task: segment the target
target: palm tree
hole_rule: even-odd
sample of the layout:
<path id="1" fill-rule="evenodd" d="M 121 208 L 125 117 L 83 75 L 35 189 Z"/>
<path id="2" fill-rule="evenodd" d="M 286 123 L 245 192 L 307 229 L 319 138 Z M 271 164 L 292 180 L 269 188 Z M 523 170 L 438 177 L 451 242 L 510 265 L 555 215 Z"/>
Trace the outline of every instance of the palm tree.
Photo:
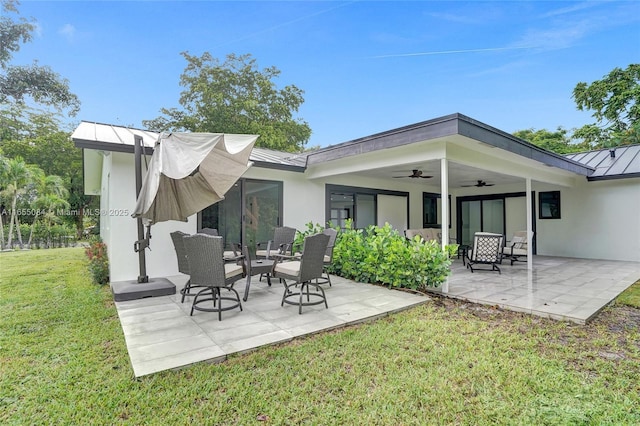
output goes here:
<path id="1" fill-rule="evenodd" d="M 19 244 L 22 249 L 23 245 L 22 238 L 19 224 L 19 220 L 16 208 L 19 197 L 26 192 L 27 186 L 30 182 L 33 168 L 27 165 L 21 157 L 17 157 L 12 159 L 8 159 L 4 168 L 2 191 L 11 198 L 11 211 L 9 227 L 9 232 L 7 246 L 11 247 L 12 243 L 14 226 L 16 227 Z"/>
<path id="2" fill-rule="evenodd" d="M 3 250 L 5 246 L 4 229 L 4 224 L 6 213 L 5 206 L 2 200 L 1 196 L 4 191 L 4 188 L 6 184 L 6 177 L 8 166 L 8 159 L 1 155 L 0 156 L 0 250 Z"/>
<path id="3" fill-rule="evenodd" d="M 36 197 L 34 202 L 35 210 L 35 216 L 33 220 L 27 245 L 31 246 L 35 226 L 37 222 L 41 212 L 45 212 L 43 216 L 48 232 L 48 243 L 50 243 L 49 239 L 50 235 L 51 223 L 57 219 L 57 215 L 55 213 L 56 209 L 64 208 L 68 208 L 69 204 L 66 200 L 68 192 L 61 177 L 54 175 L 45 175 L 41 169 L 34 169 L 32 177 Z"/>

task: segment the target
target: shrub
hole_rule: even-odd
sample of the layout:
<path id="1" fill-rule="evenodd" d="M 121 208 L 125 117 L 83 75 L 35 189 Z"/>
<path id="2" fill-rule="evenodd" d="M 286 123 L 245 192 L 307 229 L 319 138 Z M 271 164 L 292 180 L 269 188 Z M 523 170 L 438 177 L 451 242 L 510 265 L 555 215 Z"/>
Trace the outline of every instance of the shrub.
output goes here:
<path id="1" fill-rule="evenodd" d="M 89 265 L 88 267 L 93 279 L 97 284 L 102 285 L 109 283 L 109 266 L 106 245 L 98 238 L 92 238 L 89 246 L 84 250 L 89 261 Z"/>
<path id="2" fill-rule="evenodd" d="M 434 241 L 424 241 L 419 237 L 409 240 L 400 234 L 388 224 L 383 227 L 370 226 L 365 230 L 356 230 L 351 228 L 352 224 L 348 222 L 347 229 L 338 234 L 333 254 L 333 262 L 329 269 L 331 273 L 361 282 L 380 283 L 389 285 L 393 287 L 401 287 L 421 290 L 427 287 L 438 287 L 445 281 L 450 272 L 451 256 L 457 252 L 457 245 L 447 246 L 447 250 L 442 250 L 440 244 Z"/>
<path id="3" fill-rule="evenodd" d="M 301 252 L 303 246 L 304 240 L 307 236 L 313 235 L 324 232 L 324 227 L 319 224 L 313 224 L 313 222 L 308 222 L 306 225 L 307 229 L 303 231 L 297 231 L 295 237 L 293 245 L 293 252 Z"/>

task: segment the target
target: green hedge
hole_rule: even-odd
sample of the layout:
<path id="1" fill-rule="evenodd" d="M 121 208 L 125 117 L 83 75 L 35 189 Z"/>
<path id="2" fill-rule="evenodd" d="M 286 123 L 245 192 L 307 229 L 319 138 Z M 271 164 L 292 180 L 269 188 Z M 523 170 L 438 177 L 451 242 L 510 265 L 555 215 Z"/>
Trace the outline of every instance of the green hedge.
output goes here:
<path id="1" fill-rule="evenodd" d="M 383 227 L 370 226 L 364 230 L 352 228 L 352 222 L 347 222 L 347 229 L 339 232 L 335 244 L 332 263 L 328 269 L 330 273 L 360 282 L 385 284 L 390 286 L 423 290 L 429 287 L 440 287 L 450 273 L 451 257 L 457 253 L 458 245 L 450 245 L 443 251 L 439 243 L 432 241 L 425 242 L 419 237 L 409 240 L 399 233 L 388 224 Z M 322 226 L 309 223 L 306 230 L 297 234 L 296 242 L 301 242 L 305 236 L 322 230 Z"/>
<path id="2" fill-rule="evenodd" d="M 33 235 L 31 235 L 32 229 L 31 224 L 20 224 L 20 230 L 22 238 L 23 247 L 35 249 L 46 248 L 69 247 L 75 245 L 77 241 L 75 228 L 65 224 L 58 224 L 48 227 L 43 223 L 38 222 L 33 229 Z M 17 236 L 17 230 L 14 228 L 11 248 L 19 248 L 20 246 Z M 4 232 L 4 242 L 8 244 L 9 225 L 5 224 L 3 228 Z M 29 237 L 30 237 L 31 236 L 31 245 L 28 246 Z"/>

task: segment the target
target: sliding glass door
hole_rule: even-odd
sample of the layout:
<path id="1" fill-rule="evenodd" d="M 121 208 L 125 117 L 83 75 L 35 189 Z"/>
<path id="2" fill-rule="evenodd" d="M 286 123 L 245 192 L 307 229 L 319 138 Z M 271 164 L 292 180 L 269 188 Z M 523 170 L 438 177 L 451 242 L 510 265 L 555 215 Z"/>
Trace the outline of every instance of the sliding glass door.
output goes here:
<path id="1" fill-rule="evenodd" d="M 461 226 L 461 243 L 467 245 L 472 243 L 475 232 L 490 232 L 504 234 L 504 219 L 505 215 L 504 206 L 504 199 L 489 199 L 487 200 L 481 200 L 461 201 L 460 206 L 460 215 L 459 226 Z"/>
<path id="2" fill-rule="evenodd" d="M 347 219 L 352 219 L 354 228 L 363 229 L 370 225 L 375 224 L 376 218 L 376 196 L 373 194 L 360 193 L 341 191 L 339 192 L 332 192 L 330 196 L 329 221 L 333 226 L 338 226 L 342 229 L 345 229 Z"/>
<path id="3" fill-rule="evenodd" d="M 275 227 L 280 226 L 281 208 L 281 201 L 282 197 L 281 190 L 282 186 L 280 182 L 260 181 L 245 181 L 244 208 L 244 234 L 243 243 L 253 248 L 257 242 L 265 242 L 273 238 Z"/>
<path id="4" fill-rule="evenodd" d="M 282 182 L 257 180 L 241 179 L 234 186 L 225 196 L 225 199 L 204 209 L 200 215 L 200 228 L 216 228 L 227 246 L 231 243 L 240 243 L 254 248 L 256 243 L 270 240 L 273 236 L 274 228 L 281 225 L 282 211 Z"/>

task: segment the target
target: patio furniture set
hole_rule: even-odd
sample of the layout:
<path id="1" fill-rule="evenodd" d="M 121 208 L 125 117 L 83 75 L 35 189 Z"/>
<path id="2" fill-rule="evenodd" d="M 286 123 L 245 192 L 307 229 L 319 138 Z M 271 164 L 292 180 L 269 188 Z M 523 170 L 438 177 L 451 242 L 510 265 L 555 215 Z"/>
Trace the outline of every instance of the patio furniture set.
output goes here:
<path id="1" fill-rule="evenodd" d="M 503 259 L 509 259 L 512 266 L 515 262 L 524 260 L 527 256 L 527 246 L 528 242 L 527 231 L 516 231 L 510 241 L 504 242 L 504 234 L 485 232 L 475 232 L 472 245 L 460 244 L 458 251 L 458 258 L 462 257 L 463 263 L 472 273 L 476 270 L 481 270 L 496 271 L 500 274 L 502 273 L 497 264 L 501 264 Z M 437 228 L 424 228 L 420 229 L 409 229 L 405 230 L 405 236 L 410 239 L 419 236 L 426 241 L 431 240 L 435 240 L 441 243 L 441 234 Z M 478 265 L 489 265 L 492 269 L 486 269 L 478 268 Z"/>
<path id="2" fill-rule="evenodd" d="M 277 279 L 285 285 L 281 305 L 285 303 L 298 306 L 301 315 L 303 306 L 323 304 L 328 308 L 325 291 L 320 284 L 332 284 L 325 268 L 331 261 L 337 232 L 327 228 L 325 232 L 305 237 L 301 253 L 293 253 L 292 249 L 296 231 L 295 228 L 281 227 L 275 229 L 274 238 L 266 243 L 258 243 L 257 248 L 266 245 L 266 249 L 258 249 L 253 256 L 248 247 L 231 244 L 232 250 L 224 251 L 223 239 L 215 229 L 204 229 L 192 236 L 179 231 L 170 233 L 177 257 L 179 272 L 190 277 L 181 292 L 181 303 L 189 296 L 193 296 L 193 300 L 190 315 L 194 315 L 194 310 L 218 313 L 218 319 L 222 320 L 222 312 L 238 308 L 242 312 L 242 305 L 239 294 L 233 287 L 238 280 L 246 277 L 246 282 L 243 300 L 247 302 L 252 276 L 266 276 L 267 284 L 271 286 L 272 279 Z"/>

